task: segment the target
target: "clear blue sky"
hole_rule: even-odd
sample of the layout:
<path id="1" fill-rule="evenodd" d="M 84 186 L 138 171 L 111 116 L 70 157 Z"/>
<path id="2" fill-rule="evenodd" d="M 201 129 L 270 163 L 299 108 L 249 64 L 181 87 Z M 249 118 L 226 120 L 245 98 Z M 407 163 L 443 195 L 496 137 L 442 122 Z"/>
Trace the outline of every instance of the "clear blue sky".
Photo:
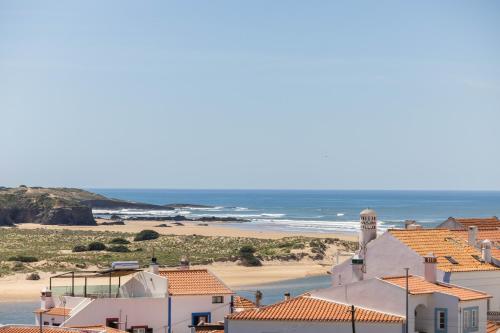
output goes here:
<path id="1" fill-rule="evenodd" d="M 21 184 L 49 186 L 190 188 L 467 189 L 500 189 L 500 1 L 246 1 L 36 1 L 4 0 L 0 2 L 0 185 L 13 186 Z"/>

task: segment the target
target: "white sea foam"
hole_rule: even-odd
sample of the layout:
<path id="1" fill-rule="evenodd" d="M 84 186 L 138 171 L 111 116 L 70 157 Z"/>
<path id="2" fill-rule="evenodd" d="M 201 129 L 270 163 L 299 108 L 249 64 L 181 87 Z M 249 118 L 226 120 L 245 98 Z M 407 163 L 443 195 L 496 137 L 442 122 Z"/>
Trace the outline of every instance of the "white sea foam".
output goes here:
<path id="1" fill-rule="evenodd" d="M 265 217 L 274 218 L 278 218 L 283 217 L 287 214 L 275 213 L 263 213 L 261 214 L 260 215 L 260 216 Z"/>
<path id="2" fill-rule="evenodd" d="M 216 206 L 214 207 L 182 207 L 182 209 L 187 209 L 193 211 L 220 211 L 225 209 L 225 207 L 221 206 Z"/>
<path id="3" fill-rule="evenodd" d="M 252 224 L 260 228 L 267 227 L 265 228 L 274 229 L 296 231 L 325 232 L 338 232 L 357 233 L 360 229 L 359 221 L 354 221 L 310 220 L 280 219 L 252 219 Z M 394 227 L 394 225 L 380 222 L 378 228 L 380 231 L 384 231 L 390 228 Z"/>
<path id="4" fill-rule="evenodd" d="M 339 217 L 346 215 L 343 213 L 337 213 L 336 215 Z"/>

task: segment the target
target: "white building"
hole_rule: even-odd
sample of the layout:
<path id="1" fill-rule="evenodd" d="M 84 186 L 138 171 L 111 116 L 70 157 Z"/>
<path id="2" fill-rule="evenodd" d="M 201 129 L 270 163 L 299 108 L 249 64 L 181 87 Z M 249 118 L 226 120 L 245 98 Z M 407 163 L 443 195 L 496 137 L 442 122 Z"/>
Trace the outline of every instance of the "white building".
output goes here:
<path id="1" fill-rule="evenodd" d="M 485 333 L 487 328 L 487 303 L 491 296 L 486 293 L 437 281 L 437 262 L 435 256 L 427 256 L 424 264 L 425 277 L 413 276 L 408 276 L 408 324 L 409 332 L 461 333 L 470 332 L 479 332 Z M 406 276 L 393 276 L 395 277 L 373 278 L 367 279 L 339 286 L 313 291 L 309 294 L 314 297 L 345 303 L 406 317 Z"/>
<path id="2" fill-rule="evenodd" d="M 257 309 L 248 310 L 230 315 L 226 318 L 225 327 L 225 333 L 310 333 L 328 333 L 332 332 L 341 333 L 352 333 L 352 314 L 350 305 L 323 299 L 312 296 L 305 295 Z M 360 307 L 355 307 L 355 328 L 357 333 L 402 333 L 404 320 L 402 316 L 370 310 Z"/>
<path id="3" fill-rule="evenodd" d="M 57 297 L 53 295 L 51 290 L 46 289 L 42 291 L 41 304 L 41 309 L 36 311 L 36 320 L 38 325 L 40 319 L 44 325 L 74 327 L 89 325 L 103 325 L 134 333 L 187 333 L 191 331 L 189 326 L 198 324 L 202 322 L 212 322 L 223 321 L 225 315 L 231 313 L 232 298 L 234 293 L 215 276 L 206 269 L 182 269 L 158 271 L 156 264 L 153 272 L 115 270 L 104 272 L 96 272 L 91 276 L 76 272 L 71 274 L 71 280 L 85 278 L 86 282 L 81 296 L 76 296 L 74 282 L 71 288 L 71 295 Z M 91 289 L 87 284 L 87 279 L 107 277 L 109 274 L 109 285 L 104 288 L 108 293 L 91 294 L 86 291 Z M 122 277 L 131 273 L 131 278 L 122 285 L 117 286 L 116 293 L 111 283 L 111 278 Z"/>
<path id="4" fill-rule="evenodd" d="M 332 268 L 332 286 L 339 286 L 371 278 L 404 274 L 404 268 L 409 268 L 410 274 L 424 276 L 424 257 L 431 252 L 437 257 L 437 279 L 442 282 L 449 283 L 481 291 L 493 296 L 488 303 L 489 311 L 500 311 L 500 269 L 494 250 L 486 244 L 482 250 L 477 247 L 477 243 L 472 246 L 456 231 L 452 231 L 445 229 L 423 229 L 414 224 L 408 229 L 391 229 L 376 238 L 370 235 L 371 240 L 366 244 L 365 249 L 349 260 Z M 362 216 L 360 239 L 364 240 L 371 229 L 365 229 Z M 369 215 L 373 216 L 375 212 L 371 211 Z"/>

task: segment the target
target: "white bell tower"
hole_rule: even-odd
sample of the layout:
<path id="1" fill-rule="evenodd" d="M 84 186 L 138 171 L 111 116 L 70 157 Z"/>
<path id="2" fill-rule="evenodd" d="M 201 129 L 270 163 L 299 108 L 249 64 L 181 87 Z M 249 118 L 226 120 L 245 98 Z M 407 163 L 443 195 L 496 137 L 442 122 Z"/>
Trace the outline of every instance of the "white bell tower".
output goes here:
<path id="1" fill-rule="evenodd" d="M 369 242 L 373 240 L 377 237 L 377 216 L 376 212 L 372 209 L 364 209 L 360 214 L 360 224 L 359 247 L 359 257 L 364 259 L 367 251 L 366 247 Z"/>

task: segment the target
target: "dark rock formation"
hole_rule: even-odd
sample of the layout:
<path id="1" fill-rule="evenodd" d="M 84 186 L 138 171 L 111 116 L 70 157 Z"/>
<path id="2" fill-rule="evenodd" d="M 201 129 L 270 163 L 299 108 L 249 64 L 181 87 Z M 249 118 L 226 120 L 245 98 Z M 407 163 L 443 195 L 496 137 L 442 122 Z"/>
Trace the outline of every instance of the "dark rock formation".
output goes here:
<path id="1" fill-rule="evenodd" d="M 114 221 L 107 222 L 103 222 L 99 225 L 125 225 L 124 221 L 122 220 L 116 220 Z"/>
<path id="2" fill-rule="evenodd" d="M 174 216 L 163 216 L 165 217 L 157 216 L 133 216 L 125 218 L 128 220 L 132 220 L 155 221 L 178 221 L 199 222 L 250 222 L 250 220 L 233 217 L 220 217 L 214 216 L 206 217 L 192 218 L 188 218 L 182 215 L 178 215 Z"/>
<path id="3" fill-rule="evenodd" d="M 96 223 L 93 217 L 92 211 L 89 207 L 81 206 L 76 206 L 72 207 L 51 208 L 48 212 L 42 214 L 40 221 L 42 224 L 53 225 L 95 225 Z"/>
<path id="4" fill-rule="evenodd" d="M 102 198 L 98 199 L 84 200 L 80 201 L 80 204 L 85 205 L 92 208 L 107 209 L 134 209 L 157 210 L 174 210 L 174 208 L 172 207 L 144 203 L 140 203 L 121 200 L 115 199 Z"/>

